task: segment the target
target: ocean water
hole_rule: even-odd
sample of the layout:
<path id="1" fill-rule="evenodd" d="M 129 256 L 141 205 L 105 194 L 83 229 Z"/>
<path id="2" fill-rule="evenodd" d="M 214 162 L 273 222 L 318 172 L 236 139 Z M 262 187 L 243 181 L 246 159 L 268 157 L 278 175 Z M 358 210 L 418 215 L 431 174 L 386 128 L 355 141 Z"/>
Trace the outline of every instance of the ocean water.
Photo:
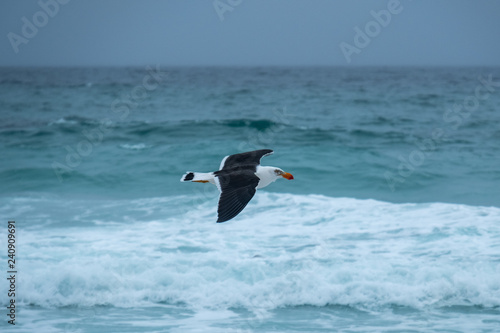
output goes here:
<path id="1" fill-rule="evenodd" d="M 1 151 L 0 236 L 2 276 L 7 277 L 7 220 L 16 220 L 16 326 L 7 323 L 8 281 L 0 282 L 1 332 L 496 332 L 500 331 L 500 68 L 163 68 L 152 66 L 139 68 L 0 68 L 0 147 Z M 276 166 L 295 175 L 292 181 L 281 180 L 258 192 L 241 214 L 227 223 L 215 224 L 218 190 L 210 184 L 179 183 L 185 171 L 216 171 L 224 155 L 262 148 L 272 148 L 276 153 L 263 159 L 262 164 Z"/>

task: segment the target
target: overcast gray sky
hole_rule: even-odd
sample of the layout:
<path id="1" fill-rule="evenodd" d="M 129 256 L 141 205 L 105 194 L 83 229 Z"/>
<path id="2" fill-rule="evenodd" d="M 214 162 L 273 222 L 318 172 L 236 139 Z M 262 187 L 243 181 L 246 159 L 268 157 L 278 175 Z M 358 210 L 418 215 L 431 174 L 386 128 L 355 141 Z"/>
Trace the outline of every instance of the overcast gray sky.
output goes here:
<path id="1" fill-rule="evenodd" d="M 500 1 L 488 0 L 400 0 L 358 0 L 354 1 L 316 0 L 202 0 L 195 1 L 175 0 L 1 0 L 0 5 L 0 66 L 83 66 L 108 65 L 117 66 L 156 64 L 167 65 L 381 65 L 500 65 Z"/>

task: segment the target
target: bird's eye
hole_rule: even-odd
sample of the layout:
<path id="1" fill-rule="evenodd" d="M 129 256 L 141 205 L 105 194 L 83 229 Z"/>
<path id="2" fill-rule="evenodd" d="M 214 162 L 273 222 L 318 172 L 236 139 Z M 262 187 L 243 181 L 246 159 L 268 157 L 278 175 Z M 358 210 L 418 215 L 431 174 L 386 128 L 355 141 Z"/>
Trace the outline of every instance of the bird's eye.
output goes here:
<path id="1" fill-rule="evenodd" d="M 275 170 L 276 175 L 282 175 L 283 173 L 284 172 L 278 169 Z"/>

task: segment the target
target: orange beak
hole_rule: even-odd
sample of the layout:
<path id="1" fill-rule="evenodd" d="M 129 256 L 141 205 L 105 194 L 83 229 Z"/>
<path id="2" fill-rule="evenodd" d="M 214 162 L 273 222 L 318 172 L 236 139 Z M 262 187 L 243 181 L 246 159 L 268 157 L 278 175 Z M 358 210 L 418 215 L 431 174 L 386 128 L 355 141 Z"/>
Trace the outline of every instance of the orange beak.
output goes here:
<path id="1" fill-rule="evenodd" d="M 282 174 L 282 177 L 287 179 L 290 180 L 294 179 L 293 175 L 287 172 L 286 172 Z"/>

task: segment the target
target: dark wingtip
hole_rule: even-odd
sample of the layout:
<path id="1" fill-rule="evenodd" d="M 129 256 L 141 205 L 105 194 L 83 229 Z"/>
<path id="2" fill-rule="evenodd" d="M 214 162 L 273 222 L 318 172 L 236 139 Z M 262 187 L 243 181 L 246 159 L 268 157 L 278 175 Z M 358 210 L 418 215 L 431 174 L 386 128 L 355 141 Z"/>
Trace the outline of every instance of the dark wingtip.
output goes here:
<path id="1" fill-rule="evenodd" d="M 186 174 L 183 180 L 184 181 L 189 181 L 193 179 L 194 179 L 194 173 L 192 172 L 190 172 Z"/>

